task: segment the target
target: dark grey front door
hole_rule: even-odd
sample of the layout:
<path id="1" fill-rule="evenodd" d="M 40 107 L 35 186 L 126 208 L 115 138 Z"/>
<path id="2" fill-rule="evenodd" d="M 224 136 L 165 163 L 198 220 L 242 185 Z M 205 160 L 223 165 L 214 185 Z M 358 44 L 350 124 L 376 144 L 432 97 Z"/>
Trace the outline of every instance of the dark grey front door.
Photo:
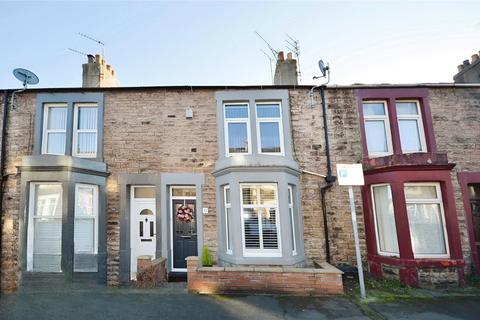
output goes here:
<path id="1" fill-rule="evenodd" d="M 173 269 L 186 269 L 186 263 L 185 258 L 189 256 L 197 256 L 197 241 L 196 218 L 196 200 L 192 199 L 172 199 L 172 206 L 173 236 Z"/>

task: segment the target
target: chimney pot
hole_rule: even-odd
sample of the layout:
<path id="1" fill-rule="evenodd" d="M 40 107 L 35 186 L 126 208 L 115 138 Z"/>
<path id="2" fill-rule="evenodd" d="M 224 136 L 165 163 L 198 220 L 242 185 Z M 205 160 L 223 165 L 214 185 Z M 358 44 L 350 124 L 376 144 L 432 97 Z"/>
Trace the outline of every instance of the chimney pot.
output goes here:
<path id="1" fill-rule="evenodd" d="M 458 72 L 459 72 L 463 71 L 464 67 L 464 65 L 462 64 L 457 66 Z"/>
<path id="2" fill-rule="evenodd" d="M 95 61 L 95 57 L 93 55 L 89 54 L 87 55 L 88 61 L 88 63 L 94 63 Z"/>
<path id="3" fill-rule="evenodd" d="M 96 62 L 100 64 L 101 62 L 101 55 L 100 54 L 96 54 L 95 57 Z"/>
<path id="4" fill-rule="evenodd" d="M 106 67 L 107 70 L 110 70 L 111 69 L 111 65 L 107 64 Z"/>
<path id="5" fill-rule="evenodd" d="M 477 54 L 475 54 L 471 56 L 471 62 L 472 64 L 476 62 L 478 59 L 479 61 L 479 55 Z"/>
<path id="6" fill-rule="evenodd" d="M 292 53 L 290 52 L 288 53 L 287 54 L 287 60 L 292 60 L 293 58 Z"/>
<path id="7" fill-rule="evenodd" d="M 277 60 L 280 61 L 284 61 L 284 53 L 283 51 L 279 51 L 278 54 L 278 56 Z"/>
<path id="8" fill-rule="evenodd" d="M 466 66 L 470 65 L 470 61 L 468 59 L 463 61 L 463 65 Z"/>

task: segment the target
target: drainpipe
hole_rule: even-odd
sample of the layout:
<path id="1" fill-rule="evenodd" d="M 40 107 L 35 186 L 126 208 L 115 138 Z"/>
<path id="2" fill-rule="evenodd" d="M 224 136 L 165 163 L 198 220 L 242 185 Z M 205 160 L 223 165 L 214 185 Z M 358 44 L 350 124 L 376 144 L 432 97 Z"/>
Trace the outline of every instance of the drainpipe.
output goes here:
<path id="1" fill-rule="evenodd" d="M 327 108 L 326 109 L 325 93 L 326 83 L 320 86 L 316 86 L 311 89 L 310 94 L 313 100 L 314 89 L 318 88 L 320 89 L 320 93 L 322 105 L 323 122 L 325 145 L 325 149 L 327 165 L 327 175 L 325 178 L 326 184 L 320 187 L 320 196 L 323 215 L 324 228 L 325 244 L 326 262 L 329 263 L 331 262 L 330 246 L 329 241 L 329 235 L 327 215 L 326 208 L 326 193 L 334 184 L 336 180 L 336 176 L 332 175 L 332 169 L 330 151 L 330 147 L 328 133 Z"/>
<path id="2" fill-rule="evenodd" d="M 2 260 L 3 254 L 1 248 L 2 248 L 3 218 L 2 220 L 3 212 L 3 192 L 4 172 L 6 152 L 5 151 L 6 146 L 7 122 L 9 108 L 8 103 L 10 91 L 5 89 L 3 97 L 2 124 L 1 137 L 0 164 L 0 263 Z M 1 287 L 0 290 L 1 293 Z"/>

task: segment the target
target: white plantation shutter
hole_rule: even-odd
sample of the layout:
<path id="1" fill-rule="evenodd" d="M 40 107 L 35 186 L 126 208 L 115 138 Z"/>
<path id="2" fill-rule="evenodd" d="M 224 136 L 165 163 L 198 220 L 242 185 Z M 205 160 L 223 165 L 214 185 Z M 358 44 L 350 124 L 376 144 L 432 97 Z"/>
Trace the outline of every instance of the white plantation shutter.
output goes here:
<path id="1" fill-rule="evenodd" d="M 33 210 L 30 222 L 33 228 L 32 269 L 38 272 L 57 272 L 61 271 L 61 254 L 62 232 L 62 188 L 60 184 L 32 184 L 33 192 Z"/>
<path id="2" fill-rule="evenodd" d="M 97 186 L 92 185 L 76 184 L 75 207 L 74 240 L 74 272 L 97 272 L 97 252 L 98 230 L 98 191 Z"/>
<path id="3" fill-rule="evenodd" d="M 279 228 L 278 213 L 277 192 L 276 185 L 272 184 L 263 184 L 261 185 L 242 185 L 241 189 L 244 248 L 245 253 L 258 254 L 258 255 L 267 254 L 280 254 L 279 247 L 279 239 L 278 232 Z"/>

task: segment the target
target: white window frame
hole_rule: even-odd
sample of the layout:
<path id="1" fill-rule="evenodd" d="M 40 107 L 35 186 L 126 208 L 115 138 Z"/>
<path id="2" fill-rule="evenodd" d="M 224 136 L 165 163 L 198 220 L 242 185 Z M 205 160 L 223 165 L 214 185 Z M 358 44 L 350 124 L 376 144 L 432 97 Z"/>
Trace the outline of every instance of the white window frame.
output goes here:
<path id="1" fill-rule="evenodd" d="M 72 150 L 72 155 L 75 156 L 85 158 L 96 158 L 98 151 L 98 115 L 99 109 L 97 103 L 74 103 L 74 118 L 73 127 Z M 78 114 L 80 108 L 97 108 L 97 129 L 78 129 Z M 77 150 L 78 137 L 79 133 L 95 133 L 95 154 L 82 153 L 78 153 Z"/>
<path id="2" fill-rule="evenodd" d="M 392 195 L 392 203 L 394 214 L 394 220 L 395 218 L 395 207 L 393 203 L 393 194 L 390 183 L 382 183 L 380 184 L 375 184 L 370 186 L 371 199 L 372 203 L 372 209 L 374 217 L 374 222 L 376 238 L 377 251 L 379 255 L 386 256 L 394 257 L 398 257 L 400 256 L 400 252 L 396 253 L 395 252 L 383 251 L 381 249 L 379 235 L 379 230 L 377 220 L 377 216 L 375 203 L 374 190 L 375 187 L 385 187 L 385 186 L 389 187 L 390 192 Z M 397 238 L 397 246 L 399 246 L 398 234 L 398 230 L 396 230 Z M 396 227 L 396 222 L 394 222 L 395 224 L 395 229 Z"/>
<path id="3" fill-rule="evenodd" d="M 248 102 L 228 102 L 223 104 L 224 129 L 225 151 L 226 157 L 230 157 L 238 155 L 248 155 L 252 154 L 251 130 L 250 125 L 250 106 Z M 247 144 L 248 152 L 236 153 L 229 153 L 229 131 L 228 125 L 231 123 L 247 123 L 247 136 L 248 142 Z M 230 105 L 244 105 L 247 107 L 248 117 L 246 118 L 226 118 L 226 106 Z"/>
<path id="4" fill-rule="evenodd" d="M 363 122 L 365 134 L 365 141 L 369 158 L 373 158 L 378 157 L 392 155 L 393 153 L 392 141 L 390 125 L 389 119 L 388 104 L 386 100 L 366 100 L 362 102 L 362 111 L 364 120 Z M 371 152 L 368 147 L 368 141 L 366 123 L 368 121 L 380 121 L 380 120 L 384 122 L 385 128 L 385 134 L 387 141 L 387 152 Z M 365 115 L 364 109 L 364 105 L 370 103 L 381 103 L 384 105 L 385 115 L 373 116 L 369 115 L 369 116 Z"/>
<path id="5" fill-rule="evenodd" d="M 444 238 L 445 242 L 446 254 L 414 254 L 414 258 L 449 258 L 450 256 L 448 235 L 446 225 L 445 214 L 444 210 L 443 199 L 441 191 L 440 183 L 436 182 L 420 182 L 416 183 L 405 183 L 404 188 L 408 186 L 433 186 L 436 188 L 437 198 L 435 199 L 407 199 L 406 194 L 405 195 L 405 202 L 406 208 L 409 203 L 420 203 L 439 204 L 440 209 L 441 219 L 443 226 Z M 407 213 L 407 219 L 408 217 L 408 211 Z M 412 246 L 412 252 L 413 250 L 413 244 Z"/>
<path id="6" fill-rule="evenodd" d="M 231 236 L 229 228 L 229 223 L 230 223 L 227 211 L 227 209 L 230 209 L 230 214 L 231 212 L 231 196 L 232 196 L 230 186 L 226 184 L 223 188 L 224 196 L 224 207 L 225 221 L 225 225 L 226 233 L 225 231 L 226 239 L 225 237 L 226 249 L 226 253 L 230 255 L 234 254 L 233 253 L 231 246 L 230 248 L 229 237 L 232 237 Z M 227 190 L 229 190 L 230 192 L 230 202 L 227 202 Z"/>
<path id="7" fill-rule="evenodd" d="M 420 104 L 418 100 L 405 100 L 399 99 L 395 101 L 395 110 L 397 110 L 396 103 L 415 103 L 417 110 L 417 115 L 399 115 L 397 111 L 397 118 L 400 142 L 400 148 L 402 148 L 401 144 L 400 124 L 400 120 L 416 120 L 418 128 L 421 147 L 421 151 L 405 151 L 402 149 L 402 153 L 406 154 L 408 153 L 412 153 L 427 152 L 425 132 L 424 129 L 422 115 L 422 111 L 420 107 Z"/>
<path id="8" fill-rule="evenodd" d="M 62 191 L 60 195 L 62 198 L 62 207 L 63 205 L 63 193 L 64 191 L 61 183 L 43 182 L 30 182 L 29 199 L 28 201 L 29 205 L 28 215 L 27 246 L 27 271 L 34 271 L 33 269 L 34 229 L 34 221 L 36 217 L 34 217 L 36 207 L 35 196 L 36 185 L 60 185 Z M 48 218 L 49 219 L 56 219 L 62 221 L 63 217 L 63 214 L 61 215 Z M 57 271 L 61 273 L 61 270 Z M 61 211 L 63 212 L 63 207 Z"/>
<path id="9" fill-rule="evenodd" d="M 67 138 L 68 120 L 68 103 L 46 103 L 43 107 L 43 115 L 42 150 L 42 154 L 65 155 L 67 151 L 66 147 L 68 136 Z M 67 113 L 65 128 L 65 130 L 51 129 L 50 131 L 48 128 L 48 117 L 50 108 L 56 108 L 62 107 L 66 109 Z M 65 140 L 64 153 L 48 153 L 48 133 L 65 133 Z"/>
<path id="10" fill-rule="evenodd" d="M 282 107 L 281 102 L 275 101 L 270 102 L 266 101 L 262 102 L 256 102 L 255 105 L 256 130 L 257 142 L 257 152 L 260 154 L 277 155 L 284 156 L 284 142 L 282 114 Z M 260 124 L 265 122 L 266 123 L 278 123 L 279 131 L 280 148 L 280 152 L 262 152 L 262 145 L 260 128 Z M 274 104 L 279 106 L 280 116 L 279 118 L 275 117 L 276 118 L 259 118 L 258 113 L 257 106 L 262 105 L 272 105 Z"/>
<path id="11" fill-rule="evenodd" d="M 281 244 L 282 242 L 280 226 L 280 211 L 278 203 L 278 185 L 275 183 L 240 183 L 240 194 L 241 214 L 242 236 L 243 257 L 256 257 L 260 258 L 269 257 L 282 257 L 282 248 Z M 277 216 L 276 219 L 277 237 L 278 249 L 263 249 L 263 233 L 261 220 L 259 215 L 257 213 L 257 217 L 259 228 L 259 237 L 260 249 L 247 249 L 246 246 L 245 236 L 244 215 L 244 208 L 275 208 Z M 243 205 L 243 187 L 258 187 L 260 186 L 274 186 L 275 190 L 276 206 L 266 205 Z"/>
<path id="12" fill-rule="evenodd" d="M 74 234 L 75 232 L 75 222 L 78 220 L 92 220 L 93 218 L 94 224 L 94 241 L 93 245 L 94 249 L 93 252 L 77 251 L 74 242 L 74 254 L 98 254 L 98 230 L 99 228 L 98 223 L 99 207 L 98 200 L 99 202 L 98 191 L 98 185 L 84 184 L 79 183 L 75 185 L 75 197 L 74 228 Z M 78 206 L 77 203 L 78 195 L 78 191 L 80 187 L 85 188 L 91 188 L 93 191 L 93 208 L 94 216 L 84 215 L 77 215 Z"/>
<path id="13" fill-rule="evenodd" d="M 290 200 L 288 204 L 290 219 L 292 224 L 291 226 L 291 230 L 293 238 L 292 249 L 292 255 L 294 256 L 298 254 L 297 250 L 296 239 L 296 234 L 295 213 L 294 215 L 295 210 L 294 208 L 293 187 L 289 184 L 288 189 L 288 190 L 291 202 Z"/>

